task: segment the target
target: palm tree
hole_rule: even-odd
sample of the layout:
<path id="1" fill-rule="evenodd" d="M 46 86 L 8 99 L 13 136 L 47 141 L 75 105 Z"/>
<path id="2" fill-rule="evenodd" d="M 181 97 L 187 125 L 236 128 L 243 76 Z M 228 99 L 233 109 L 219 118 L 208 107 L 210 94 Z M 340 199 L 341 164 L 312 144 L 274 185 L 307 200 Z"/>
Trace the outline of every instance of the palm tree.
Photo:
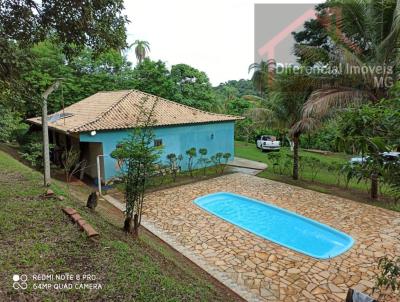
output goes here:
<path id="1" fill-rule="evenodd" d="M 335 30 L 327 30 L 328 35 L 332 42 L 333 46 L 330 52 L 320 48 L 301 45 L 296 45 L 296 52 L 314 61 L 324 52 L 331 60 L 330 67 L 336 67 L 343 72 L 338 75 L 311 76 L 308 78 L 316 89 L 311 93 L 303 107 L 303 118 L 311 117 L 319 119 L 330 113 L 333 109 L 366 102 L 375 103 L 381 99 L 387 97 L 391 83 L 398 79 L 396 75 L 398 71 L 400 36 L 400 2 L 393 0 L 351 1 L 347 0 L 335 1 L 335 7 L 330 9 L 330 15 L 335 17 Z M 377 188 L 377 178 L 371 175 L 371 188 Z M 371 191 L 371 196 L 376 196 L 377 192 Z"/>
<path id="2" fill-rule="evenodd" d="M 135 46 L 135 54 L 138 61 L 138 64 L 142 64 L 141 63 L 144 59 L 145 58 L 147 53 L 150 52 L 150 46 L 149 42 L 140 40 L 136 40 L 135 42 L 130 45 L 129 46 L 128 48 Z"/>
<path id="3" fill-rule="evenodd" d="M 400 2 L 392 0 L 355 1 L 342 0 L 335 2 L 335 9 L 331 9 L 335 14 L 335 30 L 328 31 L 328 35 L 334 45 L 330 53 L 318 47 L 296 45 L 296 52 L 314 60 L 324 52 L 331 60 L 330 68 L 341 68 L 342 72 L 339 76 L 326 74 L 308 77 L 316 88 L 310 96 L 304 106 L 304 116 L 321 117 L 329 113 L 331 109 L 364 102 L 376 102 L 380 99 L 388 96 L 388 91 L 393 80 L 397 79 L 395 75 L 400 57 L 398 53 L 400 40 Z"/>
<path id="4" fill-rule="evenodd" d="M 252 81 L 255 88 L 261 97 L 262 99 L 265 95 L 267 90 L 268 85 L 271 81 L 273 74 L 272 72 L 271 72 L 275 65 L 275 61 L 271 60 L 267 61 L 262 61 L 259 63 L 254 63 L 250 65 L 248 70 L 249 74 L 253 69 Z"/>
<path id="5" fill-rule="evenodd" d="M 247 114 L 251 115 L 252 120 L 262 126 L 271 126 L 275 128 L 280 129 L 279 132 L 288 134 L 293 144 L 293 171 L 292 176 L 296 181 L 299 177 L 299 152 L 300 138 L 301 134 L 312 130 L 318 125 L 317 120 L 311 117 L 303 117 L 302 112 L 302 108 L 304 104 L 311 92 L 312 88 L 307 81 L 304 81 L 304 76 L 292 73 L 290 69 L 286 69 L 286 72 L 275 75 L 272 83 L 270 84 L 271 88 L 267 100 L 259 98 L 257 103 L 257 99 L 253 99 L 254 107 L 249 110 Z"/>
<path id="6" fill-rule="evenodd" d="M 271 95 L 270 107 L 274 113 L 277 127 L 281 129 L 285 129 L 292 141 L 293 145 L 293 168 L 292 177 L 295 181 L 299 178 L 299 158 L 300 138 L 301 134 L 311 131 L 319 125 L 318 121 L 312 117 L 304 117 L 302 114 L 302 108 L 304 104 L 311 92 L 312 88 L 302 75 L 291 74 L 290 69 L 288 69 L 286 73 L 275 76 L 274 83 L 272 87 L 274 92 Z"/>

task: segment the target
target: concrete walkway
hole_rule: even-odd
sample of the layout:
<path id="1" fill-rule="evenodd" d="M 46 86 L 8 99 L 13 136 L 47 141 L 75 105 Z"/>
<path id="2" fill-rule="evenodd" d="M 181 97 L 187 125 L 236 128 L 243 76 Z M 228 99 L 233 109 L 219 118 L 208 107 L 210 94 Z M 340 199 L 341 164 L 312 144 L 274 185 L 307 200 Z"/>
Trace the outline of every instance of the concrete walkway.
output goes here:
<path id="1" fill-rule="evenodd" d="M 246 168 L 258 170 L 263 170 L 267 168 L 267 164 L 260 162 L 246 159 L 238 157 L 235 157 L 234 160 L 228 163 L 229 166 L 233 166 Z"/>
<path id="2" fill-rule="evenodd" d="M 228 163 L 229 169 L 232 172 L 237 172 L 246 174 L 255 175 L 266 169 L 268 167 L 267 164 L 260 162 L 246 159 L 238 157 L 235 157 L 234 160 Z"/>

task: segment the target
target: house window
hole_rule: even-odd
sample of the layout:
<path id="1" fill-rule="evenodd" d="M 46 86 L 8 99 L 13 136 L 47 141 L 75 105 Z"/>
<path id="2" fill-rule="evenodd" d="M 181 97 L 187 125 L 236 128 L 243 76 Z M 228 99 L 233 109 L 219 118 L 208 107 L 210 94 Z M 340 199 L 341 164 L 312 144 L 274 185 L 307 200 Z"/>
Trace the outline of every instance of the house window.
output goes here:
<path id="1" fill-rule="evenodd" d="M 157 147 L 162 146 L 162 139 L 155 139 L 154 142 L 154 146 Z"/>

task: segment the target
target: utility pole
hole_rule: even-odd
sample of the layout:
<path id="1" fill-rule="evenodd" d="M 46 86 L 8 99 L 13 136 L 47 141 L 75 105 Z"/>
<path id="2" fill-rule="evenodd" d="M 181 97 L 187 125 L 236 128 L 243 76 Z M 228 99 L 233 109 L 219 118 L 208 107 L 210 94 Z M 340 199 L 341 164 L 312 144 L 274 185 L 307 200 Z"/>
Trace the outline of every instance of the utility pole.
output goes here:
<path id="1" fill-rule="evenodd" d="M 52 84 L 42 95 L 43 100 L 42 107 L 42 121 L 43 143 L 43 148 L 44 170 L 44 185 L 45 187 L 50 185 L 50 167 L 49 144 L 48 126 L 47 107 L 47 99 L 50 94 L 59 87 L 60 83 L 60 81 L 58 80 Z"/>

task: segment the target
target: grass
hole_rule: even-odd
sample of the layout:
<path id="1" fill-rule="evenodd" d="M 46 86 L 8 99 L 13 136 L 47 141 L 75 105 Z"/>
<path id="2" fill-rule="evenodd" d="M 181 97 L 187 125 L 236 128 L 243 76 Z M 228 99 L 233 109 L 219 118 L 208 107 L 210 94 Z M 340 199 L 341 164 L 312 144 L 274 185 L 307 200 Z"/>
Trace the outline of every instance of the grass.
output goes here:
<path id="1" fill-rule="evenodd" d="M 292 153 L 289 148 L 281 148 L 280 152 L 283 159 L 287 161 L 286 168 L 282 163 L 281 169 L 273 166 L 272 154 L 263 152 L 256 148 L 255 144 L 235 141 L 235 156 L 266 163 L 269 167 L 258 175 L 258 176 L 299 186 L 324 193 L 331 194 L 358 201 L 365 202 L 398 211 L 400 211 L 400 205 L 390 202 L 385 197 L 380 201 L 372 201 L 368 196 L 369 183 L 351 180 L 346 188 L 345 184 L 345 176 L 338 173 L 328 168 L 334 165 L 342 165 L 348 162 L 351 156 L 341 153 L 331 153 L 326 155 L 309 152 L 301 149 L 299 153 L 300 158 L 300 180 L 295 181 L 291 178 L 292 168 Z M 314 179 L 313 178 L 314 168 L 304 163 L 305 158 L 314 158 L 320 160 L 319 170 Z M 386 190 L 386 186 L 381 186 L 382 191 Z M 302 165 L 301 159 L 304 159 Z"/>
<path id="2" fill-rule="evenodd" d="M 142 230 L 140 240 L 134 240 L 113 224 L 112 219 L 106 219 L 102 210 L 107 206 L 100 203 L 95 212 L 86 208 L 83 203 L 67 196 L 61 184 L 57 183 L 52 185 L 52 189 L 58 194 L 67 197 L 62 201 L 55 199 L 42 199 L 42 175 L 25 166 L 0 150 L 0 239 L 0 301 L 156 301 L 238 301 L 237 297 L 187 260 L 146 232 Z M 96 275 L 96 282 L 102 285 L 102 290 L 42 290 L 33 288 L 32 273 L 41 274 L 54 274 L 69 273 L 74 275 L 87 273 Z M 61 210 L 61 206 L 72 206 L 101 234 L 98 241 L 89 240 L 84 233 L 79 230 Z M 12 286 L 12 277 L 15 273 L 28 275 L 28 288 L 22 291 L 14 290 Z"/>

